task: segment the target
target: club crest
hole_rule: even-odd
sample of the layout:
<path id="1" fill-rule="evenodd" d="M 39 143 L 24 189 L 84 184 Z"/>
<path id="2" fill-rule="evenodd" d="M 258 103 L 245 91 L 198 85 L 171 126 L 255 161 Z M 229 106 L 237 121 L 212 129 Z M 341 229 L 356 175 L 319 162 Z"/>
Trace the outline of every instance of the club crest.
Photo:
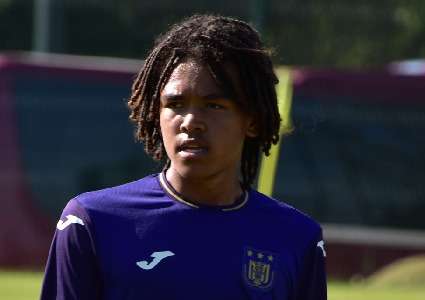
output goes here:
<path id="1" fill-rule="evenodd" d="M 244 258 L 243 275 L 246 282 L 251 286 L 257 288 L 263 289 L 267 289 L 271 287 L 273 283 L 274 267 L 276 260 L 276 255 L 267 251 L 253 249 L 251 248 L 244 248 Z"/>

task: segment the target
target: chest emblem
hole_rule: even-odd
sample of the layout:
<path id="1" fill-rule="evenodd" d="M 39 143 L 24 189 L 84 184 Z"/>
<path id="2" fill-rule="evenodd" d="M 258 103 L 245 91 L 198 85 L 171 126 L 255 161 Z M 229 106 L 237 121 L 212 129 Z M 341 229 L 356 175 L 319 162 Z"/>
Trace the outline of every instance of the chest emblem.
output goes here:
<path id="1" fill-rule="evenodd" d="M 244 258 L 243 275 L 246 282 L 251 286 L 256 288 L 265 289 L 271 287 L 273 282 L 274 268 L 276 260 L 276 255 L 267 251 L 253 249 L 251 248 L 244 248 Z"/>
<path id="2" fill-rule="evenodd" d="M 154 268 L 157 264 L 165 258 L 170 256 L 174 256 L 175 255 L 173 252 L 169 251 L 161 251 L 159 252 L 155 252 L 151 254 L 151 256 L 153 259 L 150 263 L 145 260 L 144 261 L 140 261 L 136 263 L 139 267 L 145 270 L 150 270 Z"/>

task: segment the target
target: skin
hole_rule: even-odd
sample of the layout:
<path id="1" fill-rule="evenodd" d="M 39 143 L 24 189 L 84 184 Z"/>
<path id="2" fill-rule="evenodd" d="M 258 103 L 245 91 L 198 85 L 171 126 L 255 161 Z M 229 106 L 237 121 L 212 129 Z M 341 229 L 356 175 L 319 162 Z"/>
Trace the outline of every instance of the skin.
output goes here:
<path id="1" fill-rule="evenodd" d="M 240 110 L 235 101 L 225 94 L 223 90 L 218 86 L 210 74 L 206 66 L 192 59 L 188 59 L 179 64 L 174 70 L 161 92 L 160 101 L 160 125 L 165 148 L 171 164 L 166 173 L 167 180 L 173 187 L 178 192 L 191 202 L 206 205 L 212 205 L 216 206 L 232 204 L 242 193 L 239 181 L 239 173 L 242 150 L 245 137 L 256 137 L 255 123 L 252 118 Z M 233 80 L 239 81 L 230 65 L 227 70 Z"/>

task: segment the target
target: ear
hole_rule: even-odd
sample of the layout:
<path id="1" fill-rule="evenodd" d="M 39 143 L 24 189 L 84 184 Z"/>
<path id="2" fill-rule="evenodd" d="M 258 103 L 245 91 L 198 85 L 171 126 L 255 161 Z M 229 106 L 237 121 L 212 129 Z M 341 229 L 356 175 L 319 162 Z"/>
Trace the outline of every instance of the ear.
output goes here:
<path id="1" fill-rule="evenodd" d="M 248 120 L 248 122 L 246 132 L 246 136 L 250 138 L 254 138 L 258 136 L 258 124 L 253 117 L 250 117 Z"/>

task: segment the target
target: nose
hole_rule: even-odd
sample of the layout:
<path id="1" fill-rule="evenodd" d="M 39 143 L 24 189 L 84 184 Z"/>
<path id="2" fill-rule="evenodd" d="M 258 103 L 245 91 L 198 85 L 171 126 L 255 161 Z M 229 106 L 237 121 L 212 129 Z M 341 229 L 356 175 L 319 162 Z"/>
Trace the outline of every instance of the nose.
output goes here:
<path id="1" fill-rule="evenodd" d="M 193 112 L 189 112 L 184 115 L 183 120 L 180 126 L 181 133 L 182 132 L 189 133 L 194 132 L 198 132 L 196 131 L 202 132 L 206 130 L 206 125 L 199 112 L 197 112 L 191 111 Z"/>

